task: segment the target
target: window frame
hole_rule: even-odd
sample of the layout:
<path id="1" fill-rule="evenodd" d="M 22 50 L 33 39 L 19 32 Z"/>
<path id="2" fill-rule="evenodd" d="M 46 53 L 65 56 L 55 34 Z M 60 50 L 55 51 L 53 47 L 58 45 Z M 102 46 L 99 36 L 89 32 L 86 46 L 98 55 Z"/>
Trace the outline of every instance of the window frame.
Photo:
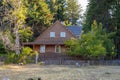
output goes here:
<path id="1" fill-rule="evenodd" d="M 60 37 L 66 37 L 66 32 L 60 32 Z"/>
<path id="2" fill-rule="evenodd" d="M 55 32 L 50 32 L 50 37 L 55 37 Z"/>

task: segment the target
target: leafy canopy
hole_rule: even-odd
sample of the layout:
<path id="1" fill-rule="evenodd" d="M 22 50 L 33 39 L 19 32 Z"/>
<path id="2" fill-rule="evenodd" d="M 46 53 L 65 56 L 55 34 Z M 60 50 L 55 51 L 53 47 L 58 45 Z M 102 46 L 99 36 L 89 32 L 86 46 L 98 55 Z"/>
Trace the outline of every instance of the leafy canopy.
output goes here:
<path id="1" fill-rule="evenodd" d="M 26 21 L 27 23 L 27 25 L 31 26 L 34 33 L 34 37 L 36 37 L 41 33 L 43 33 L 41 32 L 47 28 L 47 27 L 51 25 L 51 21 L 53 20 L 53 14 L 51 14 L 50 9 L 48 7 L 47 2 L 46 4 L 45 0 L 27 0 L 28 4 L 25 5 L 28 7 L 28 12 Z"/>

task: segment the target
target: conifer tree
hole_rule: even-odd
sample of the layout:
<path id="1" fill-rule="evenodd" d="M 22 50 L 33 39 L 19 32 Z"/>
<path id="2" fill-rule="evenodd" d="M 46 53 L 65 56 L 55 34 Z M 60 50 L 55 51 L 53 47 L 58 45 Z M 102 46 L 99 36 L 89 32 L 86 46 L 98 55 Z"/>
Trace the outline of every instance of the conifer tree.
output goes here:
<path id="1" fill-rule="evenodd" d="M 109 9 L 110 11 L 111 3 L 114 1 L 112 0 L 89 0 L 89 2 L 86 13 L 85 18 L 86 16 L 84 27 L 83 28 L 86 33 L 87 31 L 91 30 L 91 25 L 94 20 L 95 20 L 99 23 L 102 23 L 104 28 L 108 29 L 107 30 L 107 31 L 111 31 L 112 22 L 111 21 L 111 15 Z"/>
<path id="2" fill-rule="evenodd" d="M 67 0 L 67 4 L 66 13 L 66 21 L 67 19 L 70 23 L 71 22 L 72 25 L 76 25 L 77 23 L 77 21 L 80 17 L 81 19 L 81 14 L 80 14 L 82 10 L 82 9 L 80 4 L 78 4 L 77 0 Z"/>
<path id="3" fill-rule="evenodd" d="M 45 0 L 28 0 L 28 4 L 25 5 L 28 7 L 28 15 L 26 21 L 28 25 L 32 27 L 34 33 L 34 37 L 36 37 L 49 26 L 50 26 L 51 22 L 53 19 L 53 15 L 51 13 L 49 8 L 48 7 L 47 2 L 46 4 Z"/>
<path id="4" fill-rule="evenodd" d="M 65 14 L 66 6 L 65 8 L 66 4 L 66 0 L 46 0 L 47 3 L 49 7 L 51 12 L 54 16 L 53 15 L 54 19 L 53 22 L 55 22 L 57 20 L 64 21 L 65 19 Z"/>

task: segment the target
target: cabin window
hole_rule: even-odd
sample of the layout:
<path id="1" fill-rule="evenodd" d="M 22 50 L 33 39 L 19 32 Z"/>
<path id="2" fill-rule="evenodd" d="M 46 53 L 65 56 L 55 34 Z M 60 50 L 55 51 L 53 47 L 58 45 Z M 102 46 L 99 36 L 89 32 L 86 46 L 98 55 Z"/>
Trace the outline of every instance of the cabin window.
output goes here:
<path id="1" fill-rule="evenodd" d="M 50 37 L 55 37 L 55 32 L 50 32 Z"/>
<path id="2" fill-rule="evenodd" d="M 61 32 L 60 35 L 60 37 L 66 37 L 66 33 L 65 32 Z"/>
<path id="3" fill-rule="evenodd" d="M 40 48 L 40 53 L 45 53 L 45 45 L 41 45 Z"/>

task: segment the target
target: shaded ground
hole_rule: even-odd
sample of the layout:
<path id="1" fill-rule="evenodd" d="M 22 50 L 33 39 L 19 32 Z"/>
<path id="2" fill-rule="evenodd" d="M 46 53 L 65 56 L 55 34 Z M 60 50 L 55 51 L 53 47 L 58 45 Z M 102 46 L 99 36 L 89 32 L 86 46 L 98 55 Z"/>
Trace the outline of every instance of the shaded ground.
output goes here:
<path id="1" fill-rule="evenodd" d="M 29 65 L 22 66 L 14 65 L 1 65 L 0 68 L 0 80 L 1 80 L 6 77 L 6 78 L 10 78 L 10 80 L 26 80 L 31 77 L 32 78 L 36 78 L 41 77 L 42 80 L 120 80 L 120 66 L 93 66 L 81 67 L 79 68 L 73 65 L 65 65 L 67 66 L 61 65 L 49 65 L 45 66 L 29 64 Z"/>

